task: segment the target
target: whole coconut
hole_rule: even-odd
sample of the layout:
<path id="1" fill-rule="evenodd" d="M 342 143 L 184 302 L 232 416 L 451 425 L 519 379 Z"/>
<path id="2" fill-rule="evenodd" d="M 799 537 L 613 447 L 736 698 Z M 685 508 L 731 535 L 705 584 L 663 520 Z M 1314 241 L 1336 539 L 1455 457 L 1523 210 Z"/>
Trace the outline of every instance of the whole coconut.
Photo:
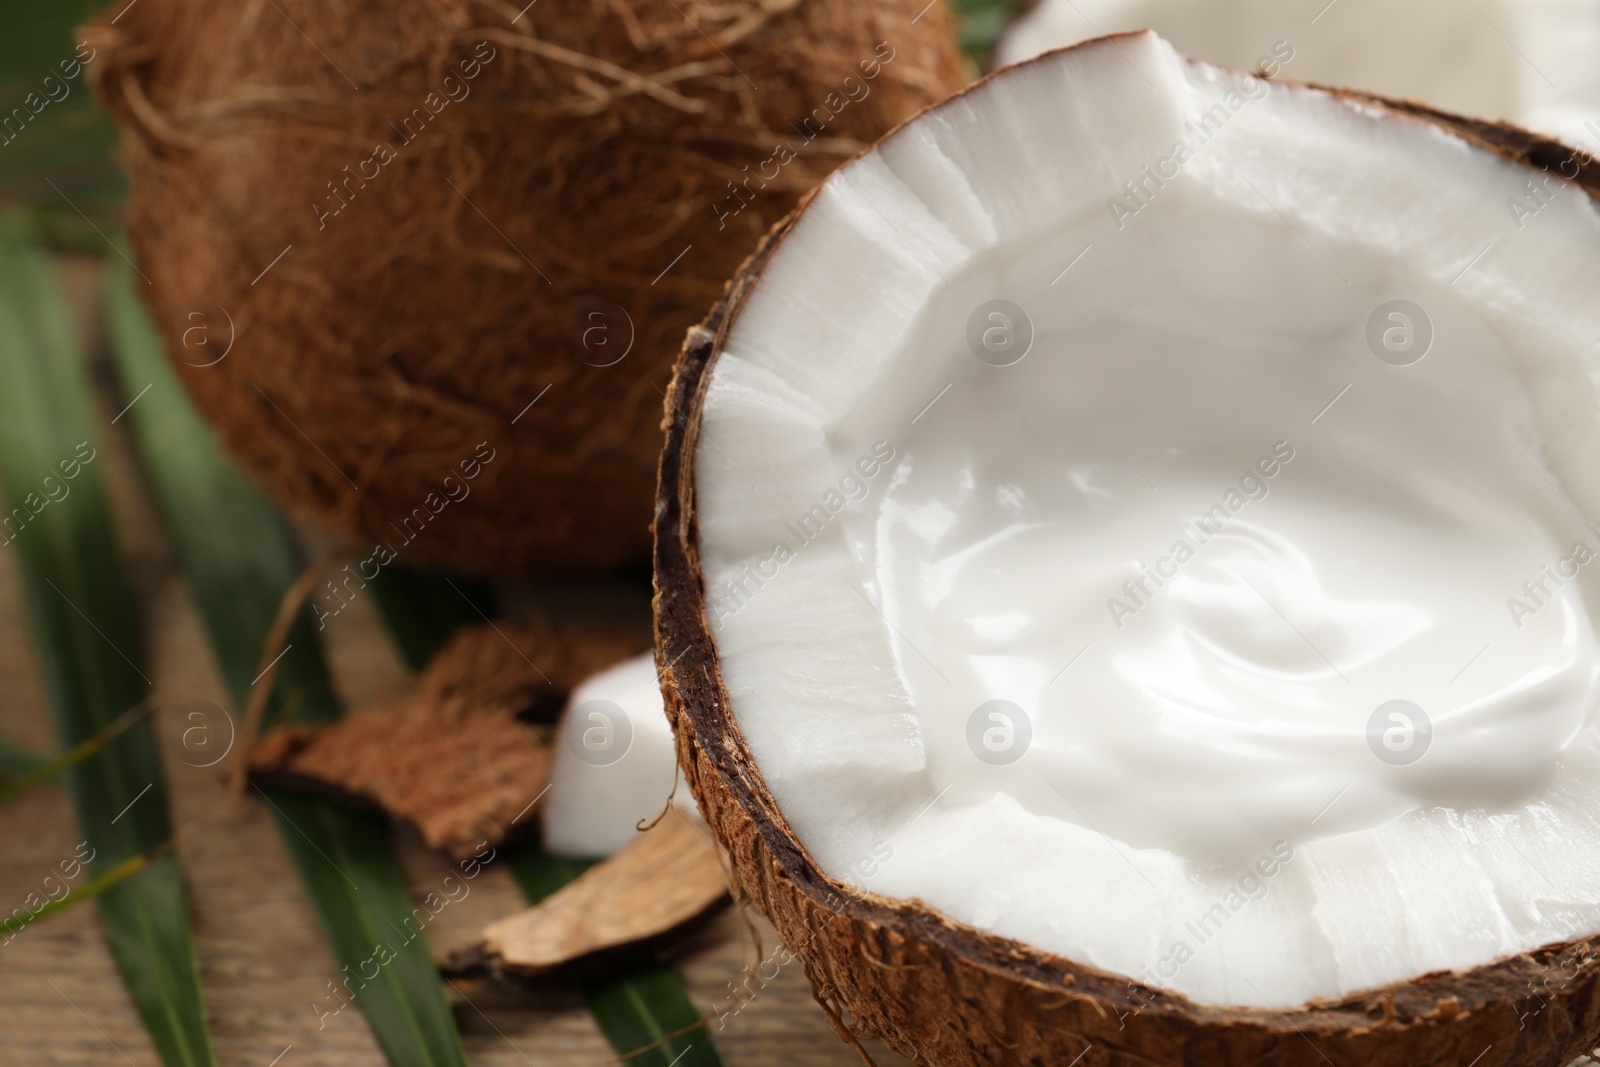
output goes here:
<path id="1" fill-rule="evenodd" d="M 663 399 L 678 346 L 764 232 L 837 164 L 916 111 L 965 84 L 966 68 L 943 0 L 645 0 L 423 0 L 398 6 L 370 0 L 140 0 L 86 27 L 95 87 L 118 122 L 133 189 L 128 218 L 148 301 L 181 377 L 226 444 L 289 506 L 353 537 L 379 567 L 393 558 L 478 572 L 526 573 L 559 566 L 614 566 L 646 558 Z"/>

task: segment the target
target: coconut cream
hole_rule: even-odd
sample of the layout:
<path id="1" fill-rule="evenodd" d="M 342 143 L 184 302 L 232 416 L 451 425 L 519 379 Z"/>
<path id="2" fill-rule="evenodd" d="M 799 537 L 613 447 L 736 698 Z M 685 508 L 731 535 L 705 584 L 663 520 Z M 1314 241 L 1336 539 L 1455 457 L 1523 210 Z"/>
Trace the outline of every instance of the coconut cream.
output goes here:
<path id="1" fill-rule="evenodd" d="M 1058 282 L 1050 259 L 1094 243 L 1096 220 L 972 264 L 935 298 L 902 374 L 889 374 L 836 430 L 841 467 L 873 437 L 899 439 L 885 488 L 843 512 L 865 589 L 883 612 L 943 805 L 973 804 L 1003 793 L 1029 811 L 1101 832 L 1131 848 L 1163 848 L 1199 862 L 1248 863 L 1262 849 L 1375 825 L 1421 807 L 1501 809 L 1530 799 L 1600 701 L 1600 646 L 1591 616 L 1600 572 L 1573 566 L 1596 535 L 1545 463 L 1531 402 L 1506 341 L 1460 296 L 1366 251 L 1326 239 L 1316 251 L 1283 218 L 1199 202 L 1177 185 L 1146 223 L 1103 240 Z M 995 366 L 970 351 L 963 323 L 991 292 L 1006 292 L 1032 345 L 1018 362 Z M 884 425 L 894 395 L 934 397 L 936 366 L 950 388 L 910 424 Z M 1559 586 L 1541 568 L 1576 553 Z"/>

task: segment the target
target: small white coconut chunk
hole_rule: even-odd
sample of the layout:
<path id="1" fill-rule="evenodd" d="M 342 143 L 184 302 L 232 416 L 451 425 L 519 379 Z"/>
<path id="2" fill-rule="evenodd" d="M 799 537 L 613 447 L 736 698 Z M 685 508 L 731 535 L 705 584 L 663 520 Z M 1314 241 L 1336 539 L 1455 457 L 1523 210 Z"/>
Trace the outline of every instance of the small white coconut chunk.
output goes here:
<path id="1" fill-rule="evenodd" d="M 1312 893 L 1312 917 L 1340 980 L 1356 988 L 1380 987 L 1413 970 L 1407 907 L 1387 868 L 1381 846 L 1372 835 L 1351 834 L 1336 836 L 1307 844 L 1301 848 L 1302 870 Z"/>
<path id="2" fill-rule="evenodd" d="M 919 118 L 832 177 L 772 255 L 712 368 L 695 474 L 708 609 L 731 705 L 758 765 L 802 843 L 831 876 L 937 908 L 955 920 L 1211 1004 L 1287 1008 L 1600 932 L 1600 300 L 1600 210 L 1574 186 L 1531 200 L 1530 171 L 1395 111 L 1190 62 L 1150 33 L 1059 52 L 1005 71 Z"/>
<path id="3" fill-rule="evenodd" d="M 845 765 L 856 765 L 864 776 L 915 773 L 925 765 L 918 721 L 892 661 L 882 616 L 859 583 L 850 578 L 853 562 L 837 524 L 825 527 L 808 541 L 791 534 L 794 551 L 771 558 L 770 578 L 745 568 L 717 576 L 744 595 L 729 593 L 713 602 L 713 624 L 729 689 L 749 703 L 750 718 L 741 720 L 748 742 L 771 783 Z M 720 592 L 717 581 L 707 583 L 714 597 Z M 831 635 L 825 643 L 815 640 L 821 632 Z"/>
<path id="4" fill-rule="evenodd" d="M 550 782 L 540 810 L 544 846 L 554 854 L 584 858 L 609 856 L 636 839 L 641 825 L 650 825 L 672 803 L 698 821 L 700 815 L 689 789 L 679 780 L 674 744 L 651 653 L 644 653 L 590 677 L 572 692 L 554 738 Z"/>
<path id="5" fill-rule="evenodd" d="M 746 332 L 742 350 L 746 358 L 773 373 L 828 412 L 850 407 L 876 378 L 885 358 L 903 342 L 903 329 L 932 290 L 970 255 L 970 251 L 920 203 L 887 165 L 876 159 L 859 161 L 848 176 L 817 191 L 835 225 L 822 235 L 803 216 L 785 242 L 795 251 L 770 266 L 780 280 L 790 270 L 819 271 L 826 283 L 795 289 L 783 305 L 749 308 L 753 329 Z M 828 350 L 837 356 L 825 366 L 791 359 L 796 346 L 769 343 L 777 323 L 804 349 Z M 864 304 L 858 297 L 866 291 L 880 292 L 888 304 Z"/>
<path id="6" fill-rule="evenodd" d="M 923 203 L 940 205 L 939 218 L 944 226 L 972 250 L 992 247 L 998 236 L 994 221 L 975 193 L 965 171 L 941 150 L 935 126 L 924 123 L 902 129 L 896 137 L 880 146 L 879 156 Z"/>
<path id="7" fill-rule="evenodd" d="M 1003 238 L 1032 230 L 1042 217 L 1059 218 L 1102 208 L 1101 188 L 1112 187 L 1147 161 L 1140 153 L 1145 143 L 1167 144 L 1182 133 L 1185 70 L 1168 52 L 1131 46 L 1120 51 L 1099 49 L 1076 64 L 1033 65 L 1005 80 L 988 83 L 980 100 L 968 94 L 956 97 L 919 122 L 919 136 L 931 135 L 940 152 L 967 174 L 971 190 Z M 1105 85 L 1132 75 L 1157 91 L 1114 100 L 1105 96 Z M 1107 140 L 1095 134 L 1112 120 L 1129 133 L 1126 139 Z M 894 159 L 902 134 L 895 134 L 880 151 Z M 1047 109 L 1035 106 L 1043 98 L 1053 102 Z"/>
<path id="8" fill-rule="evenodd" d="M 757 565 L 788 534 L 784 524 L 803 518 L 810 507 L 838 486 L 820 416 L 812 402 L 771 371 L 729 352 L 724 355 L 720 372 L 709 386 L 710 398 L 700 433 L 701 449 L 723 466 L 724 477 L 714 478 L 702 499 L 705 548 L 717 554 L 717 561 L 735 571 L 747 563 Z M 740 455 L 737 465 L 730 457 Z"/>
<path id="9" fill-rule="evenodd" d="M 1083 962 L 1133 975 L 1157 958 L 1164 923 L 1149 920 L 1175 909 L 1161 888 L 1183 879 L 1182 861 L 1162 851 L 1129 849 L 1086 828 L 1055 820 L 1044 824 L 1002 792 L 978 804 L 932 809 L 908 819 L 877 851 L 881 859 L 869 878 L 854 870 L 849 880 L 876 893 L 906 897 L 923 896 L 928 885 L 941 885 L 941 906 L 950 907 L 979 929 L 1022 933 L 1023 939 L 1049 939 L 1069 930 Z M 1123 906 L 1107 909 L 1110 901 L 1123 901 Z M 1045 900 L 1034 895 L 1048 885 Z"/>

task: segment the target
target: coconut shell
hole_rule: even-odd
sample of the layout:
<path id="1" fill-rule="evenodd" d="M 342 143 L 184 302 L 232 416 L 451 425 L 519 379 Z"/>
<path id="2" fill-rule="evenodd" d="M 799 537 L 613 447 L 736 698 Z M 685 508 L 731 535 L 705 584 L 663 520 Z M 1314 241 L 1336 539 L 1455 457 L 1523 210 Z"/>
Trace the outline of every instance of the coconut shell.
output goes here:
<path id="1" fill-rule="evenodd" d="M 735 896 L 757 905 L 804 966 L 818 1001 L 846 1040 L 870 1036 L 927 1067 L 988 1067 L 1017 1064 L 1086 1067 L 1216 1067 L 1268 1064 L 1284 1067 L 1562 1067 L 1600 1043 L 1600 935 L 1558 944 L 1465 971 L 1429 974 L 1408 982 L 1281 1010 L 1208 1006 L 955 922 L 919 901 L 885 898 L 847 885 L 824 874 L 800 843 L 769 790 L 736 720 L 713 641 L 700 561 L 694 462 L 707 386 L 728 333 L 773 251 L 805 208 L 804 202 L 744 265 L 709 318 L 690 335 L 677 367 L 666 410 L 669 426 L 660 472 L 655 553 L 657 656 L 682 768 L 706 819 L 732 863 Z M 1586 158 L 1549 139 L 1510 126 L 1457 117 L 1414 103 L 1340 92 L 1343 97 L 1429 123 L 1534 169 Z M 1576 181 L 1600 200 L 1600 167 L 1584 162 Z"/>
<path id="2" fill-rule="evenodd" d="M 616 854 L 601 861 L 538 905 L 494 922 L 484 930 L 481 943 L 453 953 L 451 967 L 469 974 L 482 969 L 503 979 L 518 982 L 588 979 L 643 961 L 662 961 L 687 944 L 689 937 L 730 901 L 717 849 L 703 830 L 681 811 L 669 810 L 661 820 Z"/>
<path id="3" fill-rule="evenodd" d="M 945 3 L 919 0 L 550 0 L 536 4 L 482 0 L 214 3 L 209 0 L 140 0 L 85 26 L 94 88 L 117 122 L 132 187 L 128 218 L 147 301 L 179 376 L 226 445 L 291 509 L 413 564 L 495 574 L 644 563 L 660 433 L 658 411 L 678 348 L 763 233 L 838 163 L 912 113 L 966 83 L 967 71 Z"/>

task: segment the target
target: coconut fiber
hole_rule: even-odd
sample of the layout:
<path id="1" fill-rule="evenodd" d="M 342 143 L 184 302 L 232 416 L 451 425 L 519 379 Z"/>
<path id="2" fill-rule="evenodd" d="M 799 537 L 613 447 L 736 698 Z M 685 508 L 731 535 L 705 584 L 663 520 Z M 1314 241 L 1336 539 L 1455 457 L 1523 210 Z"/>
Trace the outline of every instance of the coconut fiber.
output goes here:
<path id="1" fill-rule="evenodd" d="M 921 0 L 542 0 L 525 6 L 485 0 L 143 0 L 116 8 L 81 31 L 96 50 L 89 76 L 117 122 L 132 188 L 129 218 L 145 298 L 185 384 L 226 445 L 289 506 L 351 537 L 375 569 L 394 559 L 484 573 L 528 573 L 563 566 L 611 567 L 646 558 L 663 400 L 677 348 L 763 233 L 845 157 L 966 81 L 949 11 Z"/>

